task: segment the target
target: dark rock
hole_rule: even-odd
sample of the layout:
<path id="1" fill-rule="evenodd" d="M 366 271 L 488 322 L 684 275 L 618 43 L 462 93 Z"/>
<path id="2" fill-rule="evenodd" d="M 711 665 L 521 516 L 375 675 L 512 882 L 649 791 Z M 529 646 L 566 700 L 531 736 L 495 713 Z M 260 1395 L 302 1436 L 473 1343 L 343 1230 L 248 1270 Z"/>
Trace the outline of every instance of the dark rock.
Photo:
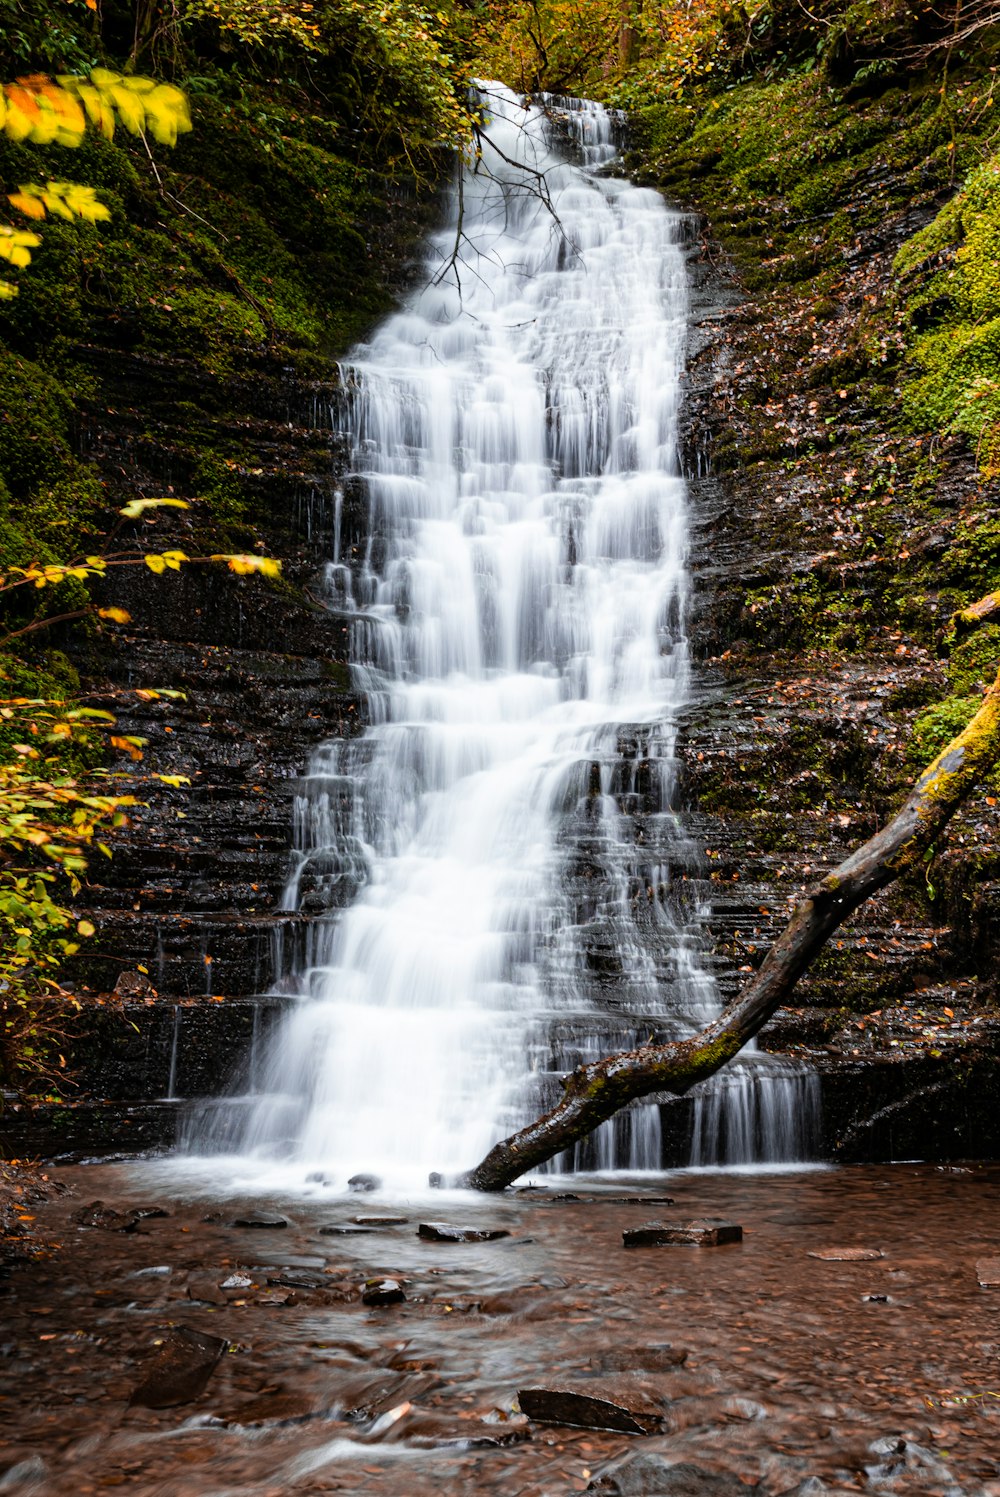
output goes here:
<path id="1" fill-rule="evenodd" d="M 460 1227 L 441 1222 L 420 1223 L 417 1234 L 421 1239 L 433 1241 L 465 1243 L 487 1242 L 511 1236 L 508 1229 L 486 1228 L 481 1229 Z"/>
<path id="2" fill-rule="evenodd" d="M 139 1217 L 135 1212 L 122 1213 L 113 1208 L 107 1207 L 101 1200 L 96 1200 L 72 1214 L 70 1220 L 75 1224 L 83 1227 L 122 1232 L 133 1232 L 137 1229 Z"/>
<path id="3" fill-rule="evenodd" d="M 200 1220 L 203 1224 L 217 1224 L 225 1221 L 225 1213 L 218 1211 L 205 1214 Z"/>
<path id="4" fill-rule="evenodd" d="M 288 1224 L 287 1220 L 282 1218 L 267 1219 L 257 1218 L 240 1218 L 233 1221 L 230 1225 L 235 1228 L 270 1230 L 282 1229 L 287 1228 Z"/>
<path id="5" fill-rule="evenodd" d="M 746 1497 L 747 1489 L 736 1476 L 714 1472 L 690 1463 L 673 1464 L 659 1455 L 644 1452 L 616 1462 L 597 1474 L 585 1490 L 607 1497 Z"/>
<path id="6" fill-rule="evenodd" d="M 597 1197 L 596 1200 L 607 1200 L 613 1204 L 639 1205 L 644 1206 L 655 1205 L 674 1206 L 675 1198 L 665 1195 L 660 1196 L 624 1195 L 623 1196 Z"/>
<path id="7" fill-rule="evenodd" d="M 170 1213 L 161 1207 L 155 1206 L 132 1208 L 128 1214 L 140 1221 L 145 1220 L 162 1219 L 166 1219 L 170 1217 Z"/>
<path id="8" fill-rule="evenodd" d="M 402 1225 L 407 1223 L 407 1218 L 394 1215 L 360 1215 L 352 1218 L 352 1223 L 358 1226 L 371 1227 Z"/>
<path id="9" fill-rule="evenodd" d="M 228 1303 L 227 1296 L 221 1287 L 209 1274 L 194 1274 L 189 1278 L 186 1288 L 187 1295 L 190 1299 L 205 1303 L 217 1305 L 224 1305 Z"/>
<path id="10" fill-rule="evenodd" d="M 658 1343 L 629 1349 L 613 1348 L 601 1354 L 592 1364 L 598 1370 L 612 1372 L 626 1372 L 636 1370 L 646 1372 L 656 1372 L 667 1371 L 684 1363 L 689 1355 L 688 1349 L 674 1346 L 669 1343 Z"/>
<path id="11" fill-rule="evenodd" d="M 130 1404 L 156 1409 L 166 1408 L 193 1401 L 203 1392 L 219 1360 L 229 1344 L 226 1340 L 184 1326 L 173 1326 L 166 1331 L 158 1348 L 146 1368 L 144 1378 L 131 1395 Z"/>
<path id="12" fill-rule="evenodd" d="M 630 1248 L 680 1244 L 685 1245 L 713 1246 L 742 1241 L 743 1231 L 741 1226 L 723 1219 L 705 1218 L 686 1223 L 667 1224 L 656 1222 L 647 1223 L 640 1227 L 623 1231 L 623 1245 Z"/>
<path id="13" fill-rule="evenodd" d="M 366 1280 L 362 1295 L 363 1304 L 374 1306 L 393 1304 L 405 1301 L 406 1297 L 400 1281 L 390 1278 Z"/>
<path id="14" fill-rule="evenodd" d="M 118 977 L 113 990 L 116 996 L 125 999 L 146 998 L 144 997 L 157 998 L 157 993 L 155 987 L 147 975 L 134 971 L 122 971 Z"/>
<path id="15" fill-rule="evenodd" d="M 319 1235 L 344 1236 L 364 1235 L 378 1229 L 373 1227 L 357 1224 L 333 1224 L 319 1228 Z"/>
<path id="16" fill-rule="evenodd" d="M 360 1173 L 351 1177 L 348 1181 L 349 1190 L 356 1193 L 376 1191 L 381 1188 L 382 1180 L 377 1175 L 366 1173 Z"/>
<path id="17" fill-rule="evenodd" d="M 638 1389 L 622 1397 L 615 1388 L 615 1396 L 606 1398 L 594 1393 L 583 1393 L 574 1388 L 528 1388 L 517 1391 L 520 1410 L 531 1419 L 540 1422 L 596 1429 L 606 1429 L 635 1434 L 650 1434 L 661 1432 L 665 1422 L 663 1410 L 658 1407 Z"/>
<path id="18" fill-rule="evenodd" d="M 878 1260 L 884 1256 L 881 1250 L 871 1248 L 853 1247 L 811 1250 L 807 1256 L 824 1261 L 839 1262 L 865 1262 Z"/>
<path id="19" fill-rule="evenodd" d="M 308 1273 L 301 1270 L 289 1270 L 285 1269 L 275 1274 L 269 1274 L 266 1281 L 269 1286 L 282 1286 L 295 1289 L 310 1290 L 330 1287 L 330 1278 L 322 1274 Z"/>

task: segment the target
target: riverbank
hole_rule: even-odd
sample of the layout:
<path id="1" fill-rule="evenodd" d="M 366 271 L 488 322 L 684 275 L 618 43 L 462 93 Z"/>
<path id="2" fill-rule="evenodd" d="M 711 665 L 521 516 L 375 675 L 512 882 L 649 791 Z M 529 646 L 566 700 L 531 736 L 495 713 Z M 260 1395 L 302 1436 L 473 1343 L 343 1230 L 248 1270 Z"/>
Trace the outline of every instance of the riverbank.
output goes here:
<path id="1" fill-rule="evenodd" d="M 413 1493 L 489 1493 L 552 1497 L 575 1491 L 618 1493 L 674 1489 L 663 1468 L 686 1463 L 684 1497 L 844 1494 L 897 1488 L 930 1496 L 997 1497 L 995 1347 L 983 1317 L 998 1289 L 983 1288 L 998 1228 L 995 1167 L 900 1166 L 757 1176 L 680 1173 L 657 1180 L 573 1181 L 488 1202 L 383 1200 L 371 1195 L 328 1197 L 320 1183 L 300 1198 L 224 1199 L 207 1176 L 196 1192 L 147 1163 L 60 1170 L 67 1192 L 37 1207 L 38 1224 L 54 1255 L 4 1281 L 7 1337 L 0 1389 L 7 1433 L 5 1490 L 57 1497 L 115 1489 L 144 1494 Z M 552 1388 L 629 1409 L 648 1432 L 624 1433 L 526 1417 L 517 1410 L 519 1389 Z M 709 1215 L 741 1224 L 743 1241 L 723 1246 L 624 1248 L 622 1234 L 650 1220 L 683 1221 Z M 491 1243 L 421 1240 L 418 1224 L 440 1218 L 459 1228 L 509 1232 Z M 361 1301 L 366 1280 L 397 1279 L 406 1299 L 377 1308 Z"/>

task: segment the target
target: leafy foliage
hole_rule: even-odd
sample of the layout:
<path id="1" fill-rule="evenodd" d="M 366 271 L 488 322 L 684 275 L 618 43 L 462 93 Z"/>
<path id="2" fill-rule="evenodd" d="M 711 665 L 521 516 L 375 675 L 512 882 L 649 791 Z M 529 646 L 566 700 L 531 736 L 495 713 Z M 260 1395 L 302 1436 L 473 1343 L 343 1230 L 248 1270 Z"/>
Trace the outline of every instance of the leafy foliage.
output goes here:
<path id="1" fill-rule="evenodd" d="M 117 118 L 134 136 L 148 132 L 161 144 L 175 144 L 179 134 L 192 128 L 186 95 L 179 88 L 147 78 L 123 75 L 105 68 L 95 68 L 86 76 L 62 75 L 55 79 L 36 73 L 0 86 L 0 127 L 11 142 L 79 147 L 90 123 L 109 140 L 114 136 Z M 69 220 L 80 218 L 93 223 L 110 218 L 110 210 L 98 200 L 95 189 L 78 183 L 50 180 L 44 184 L 23 184 L 7 199 L 18 212 L 34 220 L 50 215 Z M 32 250 L 42 242 L 33 232 L 0 224 L 0 257 L 19 270 L 30 265 Z M 16 284 L 0 278 L 0 301 L 18 295 Z"/>

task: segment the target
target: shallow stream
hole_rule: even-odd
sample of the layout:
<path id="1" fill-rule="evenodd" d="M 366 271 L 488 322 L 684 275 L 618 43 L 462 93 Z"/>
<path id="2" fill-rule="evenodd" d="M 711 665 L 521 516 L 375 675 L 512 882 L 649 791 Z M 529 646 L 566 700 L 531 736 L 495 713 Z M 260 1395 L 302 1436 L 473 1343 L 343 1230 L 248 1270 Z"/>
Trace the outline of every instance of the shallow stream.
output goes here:
<path id="1" fill-rule="evenodd" d="M 1000 1490 L 1000 1289 L 980 1288 L 976 1265 L 998 1253 L 1000 1166 L 903 1166 L 797 1172 L 575 1177 L 497 1199 L 441 1194 L 421 1199 L 339 1194 L 316 1182 L 310 1194 L 250 1202 L 207 1195 L 208 1181 L 182 1189 L 157 1166 L 102 1165 L 58 1172 L 73 1191 L 38 1211 L 37 1229 L 62 1251 L 7 1280 L 1 1367 L 7 1474 L 0 1491 L 66 1496 L 114 1489 L 163 1497 L 272 1497 L 292 1493 L 556 1497 L 585 1489 L 614 1458 L 644 1453 L 728 1477 L 727 1491 L 920 1493 L 996 1497 Z M 171 1325 L 224 1337 L 230 1345 L 199 1397 L 159 1411 L 128 1403 Z M 664 1421 L 659 1434 L 633 1435 L 525 1421 L 516 1411 L 519 1388 L 562 1387 L 642 1405 Z M 708 1215 L 741 1223 L 743 1242 L 720 1247 L 624 1248 L 621 1233 L 650 1220 L 685 1221 Z M 74 1225 L 71 1216 L 97 1197 L 117 1209 L 154 1204 L 171 1213 L 124 1232 Z M 511 1236 L 483 1244 L 422 1241 L 416 1231 L 427 1220 L 506 1229 Z M 406 1301 L 373 1309 L 360 1301 L 365 1280 L 388 1275 L 401 1280 Z M 871 1261 L 829 1261 L 809 1254 L 859 1246 L 882 1251 Z M 401 1219 L 346 1236 L 321 1231 L 380 1214 Z M 229 1225 L 247 1216 L 288 1222 L 281 1229 Z M 250 1282 L 218 1290 L 234 1272 Z"/>

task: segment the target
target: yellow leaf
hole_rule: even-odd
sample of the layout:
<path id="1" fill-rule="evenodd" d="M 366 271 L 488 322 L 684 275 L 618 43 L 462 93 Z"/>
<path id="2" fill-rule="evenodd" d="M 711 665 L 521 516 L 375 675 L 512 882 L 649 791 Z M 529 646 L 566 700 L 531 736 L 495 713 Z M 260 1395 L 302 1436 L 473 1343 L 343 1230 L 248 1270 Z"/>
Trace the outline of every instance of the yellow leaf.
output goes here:
<path id="1" fill-rule="evenodd" d="M 5 132 L 9 138 L 16 142 L 24 141 L 32 132 L 32 122 L 28 115 L 12 100 L 8 97 L 5 122 Z"/>
<path id="2" fill-rule="evenodd" d="M 156 553 L 145 554 L 144 560 L 147 567 L 156 574 L 161 574 L 166 568 L 167 564 L 162 556 Z"/>
<path id="3" fill-rule="evenodd" d="M 19 211 L 32 218 L 45 218 L 45 206 L 38 197 L 28 194 L 23 187 L 19 192 L 7 195 L 9 202 Z"/>
<path id="4" fill-rule="evenodd" d="M 190 777 L 184 775 L 174 774 L 157 774 L 153 776 L 167 785 L 177 788 L 183 785 L 190 785 L 191 781 Z"/>
<path id="5" fill-rule="evenodd" d="M 137 518 L 148 509 L 160 507 L 166 507 L 189 508 L 187 501 L 170 498 L 143 498 L 132 500 L 120 509 L 119 513 L 125 517 L 131 519 Z"/>
<path id="6" fill-rule="evenodd" d="M 271 577 L 278 577 L 281 573 L 281 562 L 268 557 L 232 554 L 217 554 L 212 556 L 212 560 L 226 562 L 230 570 L 240 575 L 248 575 L 252 573 L 258 573 Z"/>
<path id="7" fill-rule="evenodd" d="M 116 84 L 111 86 L 108 91 L 122 121 L 130 132 L 137 135 L 142 132 L 145 122 L 145 109 L 141 99 L 127 88 Z"/>
<path id="8" fill-rule="evenodd" d="M 97 610 L 99 616 L 110 620 L 114 622 L 124 624 L 131 621 L 131 616 L 125 609 L 117 607 L 106 607 Z"/>
<path id="9" fill-rule="evenodd" d="M 86 919 L 81 919 L 77 924 L 76 929 L 79 934 L 83 936 L 91 936 L 95 934 L 95 927 L 92 922 Z"/>
<path id="10" fill-rule="evenodd" d="M 183 551 L 177 550 L 171 550 L 163 552 L 162 555 L 167 567 L 173 570 L 180 570 L 181 564 L 189 559 Z"/>

